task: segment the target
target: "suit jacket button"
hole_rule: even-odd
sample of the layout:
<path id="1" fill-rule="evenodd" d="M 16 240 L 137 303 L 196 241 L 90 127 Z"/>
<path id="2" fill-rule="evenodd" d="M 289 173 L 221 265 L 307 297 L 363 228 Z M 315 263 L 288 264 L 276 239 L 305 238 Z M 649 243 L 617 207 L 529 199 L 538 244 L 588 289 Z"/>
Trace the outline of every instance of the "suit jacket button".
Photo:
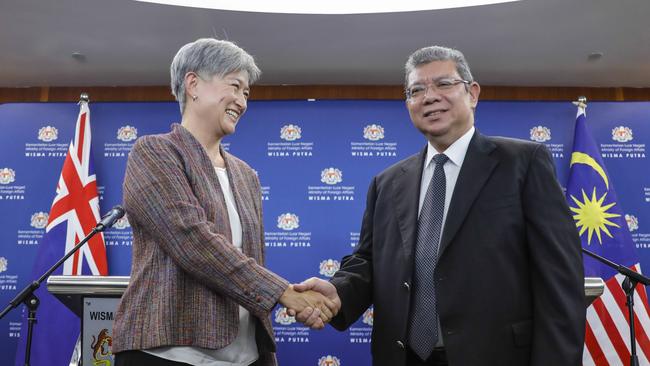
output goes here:
<path id="1" fill-rule="evenodd" d="M 408 282 L 404 282 L 403 285 L 408 292 L 410 289 L 410 284 Z"/>
<path id="2" fill-rule="evenodd" d="M 405 349 L 405 346 L 403 342 L 398 340 L 397 342 L 396 340 L 396 343 L 400 349 Z"/>

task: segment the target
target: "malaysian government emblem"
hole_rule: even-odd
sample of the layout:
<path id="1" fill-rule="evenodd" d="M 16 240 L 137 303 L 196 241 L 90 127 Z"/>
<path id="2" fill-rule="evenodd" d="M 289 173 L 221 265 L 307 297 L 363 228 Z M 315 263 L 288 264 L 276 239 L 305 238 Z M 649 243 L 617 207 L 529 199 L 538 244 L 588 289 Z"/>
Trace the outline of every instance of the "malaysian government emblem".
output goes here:
<path id="1" fill-rule="evenodd" d="M 625 219 L 627 223 L 630 233 L 639 229 L 639 222 L 637 217 L 633 215 L 625 214 Z"/>
<path id="2" fill-rule="evenodd" d="M 380 125 L 376 124 L 372 124 L 364 127 L 363 133 L 363 137 L 368 140 L 372 141 L 376 141 L 380 140 L 384 138 L 384 128 Z"/>
<path id="3" fill-rule="evenodd" d="M 540 125 L 534 127 L 530 129 L 530 140 L 538 142 L 543 142 L 551 140 L 551 130 L 548 128 Z"/>
<path id="4" fill-rule="evenodd" d="M 633 140 L 633 131 L 628 127 L 623 126 L 619 126 L 612 129 L 612 139 L 615 141 L 623 143 L 623 142 L 627 142 Z"/>
<path id="5" fill-rule="evenodd" d="M 126 142 L 132 141 L 137 139 L 137 134 L 138 132 L 136 128 L 132 126 L 127 125 L 119 128 L 117 134 L 117 139 L 121 141 Z"/>
<path id="6" fill-rule="evenodd" d="M 281 139 L 288 141 L 293 141 L 297 140 L 301 138 L 301 129 L 298 125 L 288 124 L 290 125 L 286 125 L 281 128 L 281 136 L 280 134 Z"/>
<path id="7" fill-rule="evenodd" d="M 286 307 L 279 307 L 275 312 L 275 318 L 274 318 L 276 323 L 284 325 L 289 325 L 296 322 L 296 321 L 295 317 L 291 316 L 288 315 Z"/>
<path id="8" fill-rule="evenodd" d="M 4 168 L 0 169 L 0 184 L 7 184 L 11 183 L 15 181 L 15 176 L 16 174 L 14 170 L 10 168 Z"/>
<path id="9" fill-rule="evenodd" d="M 31 216 L 30 225 L 35 228 L 40 229 L 44 229 L 47 225 L 47 224 L 49 217 L 48 213 L 42 212 L 36 212 Z"/>
<path id="10" fill-rule="evenodd" d="M 340 263 L 336 260 L 330 259 L 326 259 L 328 260 L 321 261 L 321 262 L 319 266 L 319 273 L 324 276 L 328 277 L 332 277 L 339 269 L 340 267 Z"/>
<path id="11" fill-rule="evenodd" d="M 363 313 L 362 318 L 362 322 L 370 326 L 373 326 L 374 314 L 374 308 L 372 307 L 370 307 Z"/>
<path id="12" fill-rule="evenodd" d="M 130 227 L 130 224 L 126 215 L 126 213 L 124 216 L 117 220 L 113 226 L 113 228 L 119 229 L 121 230 Z"/>
<path id="13" fill-rule="evenodd" d="M 57 128 L 50 126 L 47 126 L 40 128 L 38 134 L 38 140 L 45 141 L 43 142 L 48 142 L 55 141 L 58 137 L 58 132 Z"/>
<path id="14" fill-rule="evenodd" d="M 334 185 L 338 183 L 342 182 L 342 174 L 341 170 L 331 167 L 323 170 L 322 169 L 321 176 L 321 182 L 325 183 L 329 185 Z"/>
<path id="15" fill-rule="evenodd" d="M 4 257 L 0 257 L 0 273 L 4 272 L 6 271 L 8 266 L 8 262 L 6 258 Z"/>
<path id="16" fill-rule="evenodd" d="M 328 355 L 320 358 L 319 358 L 318 362 L 318 366 L 341 366 L 341 362 L 340 361 L 337 357 L 329 355 Z"/>
<path id="17" fill-rule="evenodd" d="M 299 220 L 298 216 L 292 213 L 286 213 L 279 215 L 277 219 L 277 227 L 281 229 L 286 230 L 288 231 L 293 230 L 299 227 Z"/>

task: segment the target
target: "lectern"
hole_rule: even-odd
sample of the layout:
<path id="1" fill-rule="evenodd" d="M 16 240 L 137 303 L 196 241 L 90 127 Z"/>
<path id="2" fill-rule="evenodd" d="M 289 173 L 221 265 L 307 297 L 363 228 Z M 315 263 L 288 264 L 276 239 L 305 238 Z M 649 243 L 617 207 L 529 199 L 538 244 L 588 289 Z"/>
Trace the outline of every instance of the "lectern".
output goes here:
<path id="1" fill-rule="evenodd" d="M 129 276 L 50 276 L 47 281 L 48 291 L 54 295 L 81 319 L 81 352 L 82 366 L 110 366 L 114 365 L 111 349 L 112 341 L 112 325 L 118 302 L 129 282 Z"/>

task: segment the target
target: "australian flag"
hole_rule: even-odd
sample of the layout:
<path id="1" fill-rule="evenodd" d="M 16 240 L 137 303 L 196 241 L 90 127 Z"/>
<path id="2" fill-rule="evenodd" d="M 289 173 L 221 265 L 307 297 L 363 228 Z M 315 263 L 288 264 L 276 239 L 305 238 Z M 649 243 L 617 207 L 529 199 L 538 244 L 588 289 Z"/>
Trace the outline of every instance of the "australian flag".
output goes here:
<path id="1" fill-rule="evenodd" d="M 567 200 L 579 232 L 583 247 L 617 263 L 641 273 L 639 262 L 623 211 L 597 146 L 588 129 L 586 122 L 586 103 L 577 102 L 578 108 L 573 147 L 570 163 L 570 170 L 566 193 Z M 585 255 L 585 275 L 589 277 L 601 277 L 605 282 L 604 293 L 588 307 L 585 343 L 583 358 L 583 365 L 627 365 L 630 361 L 630 340 L 628 312 L 625 302 L 625 294 L 620 284 L 625 279 L 614 270 Z M 645 286 L 638 285 L 634 294 L 635 312 L 636 346 L 640 364 L 649 366 L 650 352 L 650 311 Z"/>
<path id="2" fill-rule="evenodd" d="M 40 243 L 31 278 L 37 279 L 58 260 L 90 233 L 100 219 L 97 186 L 91 151 L 91 135 L 89 107 L 87 101 L 81 101 L 79 115 L 77 120 L 74 139 L 70 144 L 56 189 L 56 193 L 50 211 L 45 235 Z M 80 333 L 80 319 L 48 292 L 44 283 L 35 293 L 41 302 L 37 314 L 37 323 L 34 328 L 33 341 L 31 351 L 31 365 L 37 366 L 56 365 L 69 365 Z M 66 261 L 54 274 L 65 275 L 108 275 L 108 269 L 103 233 L 98 233 L 75 254 Z M 23 316 L 21 333 L 16 356 L 16 365 L 24 365 L 25 349 L 27 334 L 27 318 Z"/>

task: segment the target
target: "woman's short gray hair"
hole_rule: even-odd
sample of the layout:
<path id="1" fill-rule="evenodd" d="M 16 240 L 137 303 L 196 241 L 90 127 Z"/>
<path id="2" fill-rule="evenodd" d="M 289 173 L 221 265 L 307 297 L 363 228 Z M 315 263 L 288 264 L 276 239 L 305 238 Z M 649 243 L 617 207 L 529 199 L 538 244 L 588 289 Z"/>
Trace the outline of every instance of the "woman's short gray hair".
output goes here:
<path id="1" fill-rule="evenodd" d="M 410 55 L 405 65 L 405 87 L 408 87 L 409 77 L 412 72 L 419 66 L 425 64 L 436 61 L 446 61 L 450 60 L 455 62 L 457 71 L 459 75 L 462 79 L 470 82 L 470 83 L 474 81 L 468 64 L 463 54 L 458 50 L 441 46 L 431 46 L 419 49 Z"/>
<path id="2" fill-rule="evenodd" d="M 185 45 L 179 49 L 174 58 L 170 67 L 171 83 L 171 92 L 179 103 L 181 112 L 183 113 L 186 100 L 184 80 L 185 76 L 189 71 L 197 74 L 203 79 L 209 79 L 216 75 L 222 77 L 230 73 L 240 71 L 247 71 L 251 85 L 258 80 L 261 73 L 252 56 L 232 42 L 210 38 L 202 38 Z"/>

